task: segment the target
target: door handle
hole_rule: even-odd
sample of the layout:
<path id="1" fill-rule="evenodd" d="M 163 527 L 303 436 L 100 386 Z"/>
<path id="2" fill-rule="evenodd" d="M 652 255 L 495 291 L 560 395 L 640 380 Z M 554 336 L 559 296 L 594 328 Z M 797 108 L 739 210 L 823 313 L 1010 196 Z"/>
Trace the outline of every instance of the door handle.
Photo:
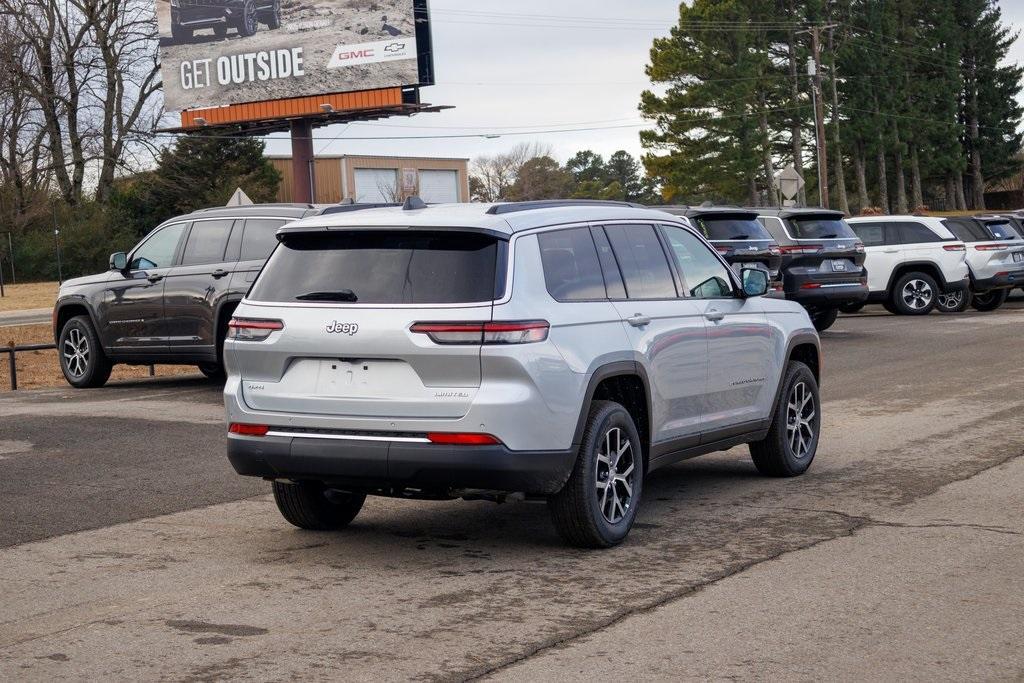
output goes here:
<path id="1" fill-rule="evenodd" d="M 211 274 L 213 278 L 218 279 L 223 277 L 229 274 L 229 272 L 223 269 L 215 269 Z"/>
<path id="2" fill-rule="evenodd" d="M 899 250 L 897 249 L 886 249 L 882 251 L 884 252 L 882 253 L 898 253 Z"/>
<path id="3" fill-rule="evenodd" d="M 162 280 L 164 276 L 160 274 L 153 274 L 147 276 L 147 280 L 151 283 L 156 283 Z"/>
<path id="4" fill-rule="evenodd" d="M 651 321 L 650 317 L 637 313 L 632 316 L 626 319 L 626 322 L 635 327 L 642 327 L 648 325 Z"/>
<path id="5" fill-rule="evenodd" d="M 725 316 L 725 313 L 717 310 L 718 309 L 709 309 L 704 314 L 705 318 L 710 321 L 717 322 L 723 320 Z"/>

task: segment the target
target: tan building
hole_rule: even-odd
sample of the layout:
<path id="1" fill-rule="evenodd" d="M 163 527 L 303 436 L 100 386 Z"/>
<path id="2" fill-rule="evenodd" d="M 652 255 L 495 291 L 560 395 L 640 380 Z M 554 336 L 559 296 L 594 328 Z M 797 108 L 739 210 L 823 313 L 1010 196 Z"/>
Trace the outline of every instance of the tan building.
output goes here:
<path id="1" fill-rule="evenodd" d="M 469 202 L 468 159 L 336 155 L 316 157 L 315 168 L 315 203 L 334 203 L 350 198 L 357 202 L 399 202 L 415 194 L 428 203 Z M 282 175 L 282 180 L 278 193 L 278 201 L 292 202 L 292 174 L 291 157 L 269 155 L 269 160 Z"/>

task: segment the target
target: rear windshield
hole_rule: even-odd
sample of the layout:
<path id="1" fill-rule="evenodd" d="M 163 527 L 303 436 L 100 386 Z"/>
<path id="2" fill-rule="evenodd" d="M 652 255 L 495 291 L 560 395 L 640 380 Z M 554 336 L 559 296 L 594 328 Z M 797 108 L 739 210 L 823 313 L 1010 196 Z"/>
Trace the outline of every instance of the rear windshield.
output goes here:
<path id="1" fill-rule="evenodd" d="M 789 228 L 793 238 L 798 239 L 839 239 L 856 238 L 855 234 L 844 219 L 827 216 L 809 216 L 803 217 L 799 216 L 789 218 Z"/>
<path id="2" fill-rule="evenodd" d="M 773 238 L 756 218 L 716 217 L 696 217 L 691 220 L 707 239 L 714 241 L 733 240 L 772 240 Z"/>
<path id="3" fill-rule="evenodd" d="M 1008 221 L 1004 222 L 986 222 L 986 228 L 994 240 L 1013 240 L 1020 239 L 1020 235 L 1015 230 Z"/>
<path id="4" fill-rule="evenodd" d="M 978 222 L 973 219 L 966 218 L 964 219 L 947 219 L 943 221 L 947 228 L 959 239 L 964 242 L 974 242 L 985 241 L 991 238 L 989 236 Z"/>
<path id="5" fill-rule="evenodd" d="M 249 295 L 249 300 L 280 302 L 291 301 L 372 304 L 443 304 L 491 301 L 495 298 L 499 275 L 498 258 L 505 259 L 504 243 L 489 235 L 459 231 L 405 231 L 391 230 L 287 235 L 271 257 Z"/>

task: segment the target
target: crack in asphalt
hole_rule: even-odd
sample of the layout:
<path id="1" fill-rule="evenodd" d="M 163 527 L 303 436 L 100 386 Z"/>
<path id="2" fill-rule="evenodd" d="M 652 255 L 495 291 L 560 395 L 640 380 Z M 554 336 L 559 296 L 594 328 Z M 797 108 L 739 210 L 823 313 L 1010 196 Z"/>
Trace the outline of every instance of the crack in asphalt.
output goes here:
<path id="1" fill-rule="evenodd" d="M 559 638 L 543 641 L 527 651 L 506 660 L 494 666 L 453 679 L 442 675 L 425 677 L 434 680 L 474 681 L 483 679 L 547 651 L 557 649 L 611 627 L 633 616 L 649 613 L 668 604 L 697 594 L 718 583 L 762 564 L 768 563 L 794 552 L 799 552 L 842 538 L 852 537 L 858 531 L 871 527 L 920 528 L 966 528 L 1005 534 L 1020 535 L 1024 533 L 1006 528 L 964 523 L 945 523 L 911 524 L 881 520 L 831 509 L 802 508 L 778 506 L 759 506 L 736 503 L 719 507 L 743 507 L 751 509 L 794 511 L 833 515 L 850 522 L 849 526 L 833 536 L 779 551 L 712 576 L 702 582 L 674 591 L 646 604 L 630 609 L 619 611 L 600 621 L 578 631 Z M 972 473 L 952 479 L 898 507 L 905 507 L 931 495 L 947 486 L 969 480 L 1024 456 L 1024 453 L 1017 453 Z"/>

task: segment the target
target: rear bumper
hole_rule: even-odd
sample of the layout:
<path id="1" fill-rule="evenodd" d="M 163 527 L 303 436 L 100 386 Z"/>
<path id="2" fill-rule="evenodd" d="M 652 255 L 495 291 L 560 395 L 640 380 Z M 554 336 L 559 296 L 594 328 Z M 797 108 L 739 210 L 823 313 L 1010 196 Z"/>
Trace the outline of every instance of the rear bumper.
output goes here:
<path id="1" fill-rule="evenodd" d="M 869 292 L 863 270 L 854 277 L 823 277 L 819 275 L 784 273 L 784 290 L 787 299 L 795 301 L 807 308 L 831 308 L 846 304 L 860 303 L 867 300 Z"/>
<path id="2" fill-rule="evenodd" d="M 973 286 L 974 291 L 983 292 L 995 289 L 1018 287 L 1024 285 L 1024 268 L 1004 272 L 988 278 L 974 279 Z"/>
<path id="3" fill-rule="evenodd" d="M 443 492 L 453 489 L 477 489 L 534 494 L 551 494 L 560 490 L 567 480 L 575 461 L 576 449 L 561 451 L 513 451 L 504 446 L 455 446 L 387 441 L 367 441 L 267 436 L 251 437 L 228 434 L 227 457 L 238 474 L 266 478 L 310 479 L 345 486 L 370 489 L 385 487 L 414 488 Z"/>
<path id="4" fill-rule="evenodd" d="M 964 292 L 970 289 L 970 278 L 964 278 L 964 280 L 947 282 L 944 285 L 944 293 L 949 294 L 959 292 Z"/>

